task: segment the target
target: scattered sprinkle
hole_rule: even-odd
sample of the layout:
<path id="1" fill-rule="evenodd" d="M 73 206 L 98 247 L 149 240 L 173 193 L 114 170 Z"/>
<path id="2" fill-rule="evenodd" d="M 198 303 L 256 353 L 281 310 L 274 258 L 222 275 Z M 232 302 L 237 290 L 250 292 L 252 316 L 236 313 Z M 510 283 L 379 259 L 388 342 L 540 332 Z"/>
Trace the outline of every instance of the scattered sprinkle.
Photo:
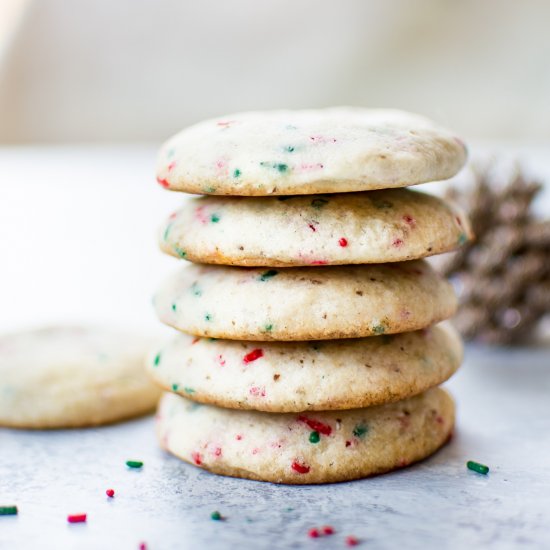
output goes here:
<path id="1" fill-rule="evenodd" d="M 467 463 L 467 467 L 468 469 L 484 475 L 487 475 L 489 472 L 489 467 L 487 466 L 474 461 L 468 461 Z"/>
<path id="2" fill-rule="evenodd" d="M 294 152 L 296 147 L 288 145 L 290 146 L 288 146 L 283 149 L 287 152 Z"/>
<path id="3" fill-rule="evenodd" d="M 311 205 L 313 208 L 320 209 L 326 205 L 329 201 L 325 199 L 319 198 L 317 198 L 311 201 Z"/>
<path id="4" fill-rule="evenodd" d="M 109 498 L 113 498 L 115 494 L 115 491 L 112 489 L 108 489 L 106 490 L 106 494 Z"/>
<path id="5" fill-rule="evenodd" d="M 328 525 L 326 525 L 322 527 L 321 530 L 324 535 L 331 535 L 335 533 L 335 531 L 333 527 Z"/>
<path id="6" fill-rule="evenodd" d="M 207 321 L 211 321 L 212 319 L 212 315 L 208 313 L 205 316 L 205 320 Z"/>
<path id="7" fill-rule="evenodd" d="M 72 515 L 68 515 L 66 520 L 70 523 L 81 523 L 86 522 L 87 518 L 87 514 L 76 514 Z"/>
<path id="8" fill-rule="evenodd" d="M 289 168 L 287 164 L 279 163 L 264 162 L 260 162 L 260 166 L 274 169 L 281 173 L 283 173 L 287 172 Z"/>
<path id="9" fill-rule="evenodd" d="M 461 233 L 458 239 L 458 245 L 462 246 L 462 245 L 466 243 L 467 239 L 466 235 L 463 233 Z"/>
<path id="10" fill-rule="evenodd" d="M 297 420 L 304 423 L 309 426 L 313 430 L 319 432 L 319 433 L 327 436 L 331 434 L 332 430 L 331 426 L 323 423 L 317 420 L 308 418 L 307 416 L 300 415 Z"/>
<path id="11" fill-rule="evenodd" d="M 241 173 L 241 170 L 237 169 L 235 169 L 233 173 L 233 177 L 236 178 L 240 177 Z"/>
<path id="12" fill-rule="evenodd" d="M 278 274 L 278 271 L 273 269 L 266 271 L 260 275 L 259 280 L 264 282 L 272 278 Z"/>
<path id="13" fill-rule="evenodd" d="M 202 456 L 201 454 L 197 452 L 190 453 L 193 460 L 196 465 L 201 465 L 202 463 Z"/>
<path id="14" fill-rule="evenodd" d="M 195 389 L 186 386 L 185 388 L 184 386 L 184 392 L 188 394 L 192 394 L 195 393 Z"/>
<path id="15" fill-rule="evenodd" d="M 179 384 L 175 383 L 173 383 L 171 387 L 172 387 L 172 391 L 176 392 L 178 390 L 179 386 Z"/>
<path id="16" fill-rule="evenodd" d="M 298 461 L 293 461 L 291 465 L 292 470 L 300 474 L 305 474 L 309 473 L 310 469 L 310 468 L 307 464 L 303 463 L 299 463 Z"/>
<path id="17" fill-rule="evenodd" d="M 256 348 L 244 356 L 243 361 L 246 365 L 247 364 L 256 360 L 264 356 L 263 350 L 259 348 Z"/>
<path id="18" fill-rule="evenodd" d="M 218 512 L 220 511 L 213 511 L 210 516 L 212 520 L 217 521 L 221 521 L 224 519 L 222 515 Z"/>
<path id="19" fill-rule="evenodd" d="M 185 258 L 187 254 L 186 255 L 186 251 L 176 246 L 174 246 L 174 250 L 179 257 L 181 258 Z"/>
<path id="20" fill-rule="evenodd" d="M 128 468 L 137 469 L 141 468 L 143 467 L 143 463 L 142 461 L 128 460 L 126 461 L 126 465 Z"/>
<path id="21" fill-rule="evenodd" d="M 309 436 L 309 439 L 310 443 L 316 444 L 317 443 L 320 441 L 320 436 L 319 432 L 315 431 L 312 431 Z"/>
<path id="22" fill-rule="evenodd" d="M 159 353 L 155 356 L 154 361 L 154 365 L 155 367 L 159 365 L 161 358 L 161 354 Z"/>
<path id="23" fill-rule="evenodd" d="M 171 306 L 172 311 L 176 312 L 177 308 L 177 304 L 175 303 L 174 302 Z"/>
<path id="24" fill-rule="evenodd" d="M 170 185 L 167 179 L 162 179 L 159 177 L 157 177 L 157 181 L 161 186 L 165 188 L 169 188 Z"/>
<path id="25" fill-rule="evenodd" d="M 267 332 L 271 332 L 273 329 L 273 324 L 266 324 L 264 327 L 264 331 Z"/>
<path id="26" fill-rule="evenodd" d="M 356 546 L 359 544 L 359 540 L 354 536 L 352 535 L 350 535 L 345 538 L 345 542 L 347 546 Z"/>
<path id="27" fill-rule="evenodd" d="M 0 516 L 13 515 L 17 515 L 18 511 L 17 506 L 13 505 L 9 505 L 11 506 L 0 506 Z"/>
<path id="28" fill-rule="evenodd" d="M 385 332 L 385 328 L 382 324 L 378 324 L 378 325 L 373 326 L 372 330 L 374 334 L 379 335 L 383 334 Z"/>
<path id="29" fill-rule="evenodd" d="M 220 218 L 219 214 L 215 213 L 211 215 L 211 219 L 210 217 L 212 223 L 218 223 L 220 220 Z"/>
<path id="30" fill-rule="evenodd" d="M 393 246 L 397 248 L 401 247 L 404 243 L 403 239 L 397 238 L 393 240 L 392 245 Z"/>
<path id="31" fill-rule="evenodd" d="M 338 242 L 341 247 L 347 247 L 348 243 L 347 239 L 342 237 L 343 238 L 340 238 Z"/>
<path id="32" fill-rule="evenodd" d="M 308 531 L 308 537 L 313 538 L 317 538 L 321 535 L 320 534 L 317 528 L 310 528 Z"/>
<path id="33" fill-rule="evenodd" d="M 139 545 L 139 550 L 147 550 L 147 544 L 145 542 L 141 542 Z"/>
<path id="34" fill-rule="evenodd" d="M 364 437 L 368 431 L 368 426 L 362 423 L 356 425 L 353 430 L 353 435 L 360 438 Z"/>

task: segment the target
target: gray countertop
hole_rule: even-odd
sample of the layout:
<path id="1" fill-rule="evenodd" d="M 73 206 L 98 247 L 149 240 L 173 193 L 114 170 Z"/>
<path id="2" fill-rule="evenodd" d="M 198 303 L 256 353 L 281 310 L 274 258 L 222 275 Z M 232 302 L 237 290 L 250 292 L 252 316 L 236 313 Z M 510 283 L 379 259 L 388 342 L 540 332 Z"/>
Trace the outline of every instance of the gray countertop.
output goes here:
<path id="1" fill-rule="evenodd" d="M 322 486 L 290 487 L 215 476 L 188 465 L 160 451 L 156 444 L 152 417 L 100 429 L 47 432 L 29 432 L 0 429 L 0 505 L 18 504 L 19 516 L 0 518 L 0 549 L 34 548 L 77 549 L 100 548 L 137 549 L 143 540 L 149 550 L 181 549 L 274 548 L 345 548 L 344 535 L 353 534 L 361 540 L 361 548 L 543 548 L 550 548 L 550 350 L 546 348 L 511 350 L 468 347 L 464 367 L 448 385 L 458 403 L 458 422 L 455 436 L 447 446 L 430 459 L 404 470 L 361 481 Z M 337 532 L 331 537 L 308 539 L 308 528 L 330 523 Z M 483 476 L 467 470 L 465 464 L 470 458 L 491 466 L 490 475 Z M 87 524 L 67 525 L 66 514 L 87 512 Z M 125 468 L 126 459 L 144 460 L 144 467 L 139 472 Z M 227 520 L 219 522 L 210 520 L 210 513 L 217 509 Z M 107 499 L 105 490 L 112 487 L 116 492 L 115 499 Z"/>

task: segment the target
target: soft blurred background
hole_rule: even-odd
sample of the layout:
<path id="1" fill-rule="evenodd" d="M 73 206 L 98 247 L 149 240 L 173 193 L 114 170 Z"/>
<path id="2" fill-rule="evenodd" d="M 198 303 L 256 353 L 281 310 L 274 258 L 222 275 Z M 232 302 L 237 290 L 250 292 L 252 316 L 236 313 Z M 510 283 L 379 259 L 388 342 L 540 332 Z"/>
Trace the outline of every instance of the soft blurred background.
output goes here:
<path id="1" fill-rule="evenodd" d="M 345 104 L 398 107 L 423 113 L 471 138 L 540 140 L 550 138 L 550 3 L 545 0 L 348 0 L 283 0 L 260 2 L 253 0 L 215 1 L 143 0 L 2 0 L 0 15 L 0 140 L 5 143 L 162 140 L 183 126 L 203 118 L 240 110 L 283 107 L 298 108 Z"/>
<path id="2" fill-rule="evenodd" d="M 0 0 L 0 329 L 12 329 L 53 320 L 111 320 L 158 329 L 147 299 L 174 262 L 156 252 L 155 228 L 183 197 L 158 190 L 154 183 L 154 156 L 159 143 L 181 128 L 203 118 L 249 109 L 318 107 L 342 104 L 395 107 L 421 113 L 454 130 L 469 143 L 473 158 L 480 153 L 519 159 L 537 180 L 550 179 L 550 2 L 543 0 L 351 0 L 203 1 L 159 0 Z M 535 211 L 544 216 L 549 204 L 544 191 L 535 202 Z"/>

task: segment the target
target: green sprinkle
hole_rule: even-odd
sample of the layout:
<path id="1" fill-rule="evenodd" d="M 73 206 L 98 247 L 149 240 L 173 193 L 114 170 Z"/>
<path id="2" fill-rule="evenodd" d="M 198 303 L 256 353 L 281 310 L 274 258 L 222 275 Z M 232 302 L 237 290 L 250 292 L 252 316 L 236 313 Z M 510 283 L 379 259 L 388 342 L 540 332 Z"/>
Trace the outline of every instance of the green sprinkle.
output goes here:
<path id="1" fill-rule="evenodd" d="M 13 505 L 14 506 L 0 506 L 0 516 L 11 515 L 17 515 L 18 511 L 17 506 Z"/>
<path id="2" fill-rule="evenodd" d="M 209 343 L 210 342 L 214 342 L 218 340 L 218 338 L 215 338 L 212 337 L 208 338 Z"/>
<path id="3" fill-rule="evenodd" d="M 182 249 L 176 246 L 174 246 L 174 250 L 179 257 L 181 258 L 185 258 L 186 256 L 186 252 Z"/>
<path id="4" fill-rule="evenodd" d="M 362 423 L 361 424 L 357 424 L 354 428 L 352 434 L 356 437 L 361 438 L 365 436 L 367 434 L 368 430 L 368 426 Z"/>
<path id="5" fill-rule="evenodd" d="M 211 321 L 212 319 L 212 315 L 210 313 L 206 313 L 205 318 L 206 321 Z"/>
<path id="6" fill-rule="evenodd" d="M 215 213 L 211 215 L 211 219 L 210 217 L 212 223 L 218 223 L 220 220 L 220 218 L 219 214 Z"/>
<path id="7" fill-rule="evenodd" d="M 133 469 L 138 469 L 143 467 L 143 462 L 141 461 L 128 460 L 127 462 L 126 460 L 126 466 Z"/>
<path id="8" fill-rule="evenodd" d="M 155 356 L 154 361 L 154 366 L 157 367 L 160 363 L 161 358 L 161 354 L 159 353 Z"/>
<path id="9" fill-rule="evenodd" d="M 177 307 L 176 303 L 173 303 L 171 307 L 174 312 L 176 311 Z"/>
<path id="10" fill-rule="evenodd" d="M 284 148 L 284 151 L 289 152 L 293 152 L 295 151 L 295 147 L 289 145 Z"/>
<path id="11" fill-rule="evenodd" d="M 202 295 L 202 291 L 198 285 L 198 283 L 196 282 L 194 282 L 191 287 L 191 290 L 194 296 L 200 297 Z"/>
<path id="12" fill-rule="evenodd" d="M 273 168 L 281 173 L 283 173 L 287 172 L 288 168 L 289 168 L 287 164 L 281 163 L 260 162 L 260 165 L 263 167 Z"/>
<path id="13" fill-rule="evenodd" d="M 167 158 L 170 159 L 174 157 L 175 153 L 175 149 L 172 148 L 167 151 Z"/>
<path id="14" fill-rule="evenodd" d="M 221 514 L 217 511 L 213 511 L 210 516 L 212 520 L 216 521 L 220 521 L 224 519 Z"/>
<path id="15" fill-rule="evenodd" d="M 458 245 L 461 246 L 467 242 L 467 238 L 465 234 L 463 233 L 461 233 L 458 239 Z"/>
<path id="16" fill-rule="evenodd" d="M 489 472 L 489 467 L 485 465 L 478 463 L 474 461 L 468 461 L 467 463 L 467 467 L 468 469 L 484 475 L 487 475 Z"/>
<path id="17" fill-rule="evenodd" d="M 176 392 L 178 390 L 179 386 L 179 384 L 175 383 L 173 383 L 171 387 L 172 387 L 172 391 Z"/>
<path id="18" fill-rule="evenodd" d="M 315 444 L 319 442 L 320 440 L 320 436 L 319 432 L 315 431 L 312 431 L 309 436 L 309 439 L 310 443 Z"/>
<path id="19" fill-rule="evenodd" d="M 170 231 L 172 227 L 172 224 L 169 224 L 166 228 L 163 236 L 163 240 L 166 241 L 167 241 Z"/>
<path id="20" fill-rule="evenodd" d="M 320 209 L 326 205 L 329 201 L 325 199 L 319 198 L 317 198 L 311 201 L 311 206 L 316 209 Z"/>
<path id="21" fill-rule="evenodd" d="M 385 328 L 382 324 L 378 324 L 378 325 L 373 326 L 372 330 L 374 334 L 379 335 L 384 333 L 385 332 Z"/>
<path id="22" fill-rule="evenodd" d="M 259 280 L 264 282 L 272 278 L 278 274 L 278 271 L 272 269 L 265 272 L 260 275 Z"/>
<path id="23" fill-rule="evenodd" d="M 373 199 L 372 202 L 374 206 L 378 209 L 388 209 L 393 207 L 393 203 L 390 202 L 386 200 L 379 200 Z"/>
<path id="24" fill-rule="evenodd" d="M 195 392 L 195 390 L 193 388 L 189 387 L 184 387 L 184 389 L 185 393 L 190 394 L 196 393 Z"/>
<path id="25" fill-rule="evenodd" d="M 214 193 L 216 190 L 216 188 L 211 186 L 208 186 L 202 189 L 206 193 Z"/>
<path id="26" fill-rule="evenodd" d="M 233 177 L 236 178 L 238 178 L 241 174 L 241 170 L 237 169 L 235 169 L 233 173 Z"/>
<path id="27" fill-rule="evenodd" d="M 264 327 L 264 332 L 271 332 L 273 329 L 273 324 L 266 324 Z"/>

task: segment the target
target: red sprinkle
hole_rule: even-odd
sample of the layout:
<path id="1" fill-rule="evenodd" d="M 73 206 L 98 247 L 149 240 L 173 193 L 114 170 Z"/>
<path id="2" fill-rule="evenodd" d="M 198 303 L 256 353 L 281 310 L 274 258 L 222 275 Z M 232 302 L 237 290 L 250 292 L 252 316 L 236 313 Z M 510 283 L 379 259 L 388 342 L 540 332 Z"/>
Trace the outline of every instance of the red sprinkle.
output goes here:
<path id="1" fill-rule="evenodd" d="M 461 220 L 457 215 L 455 218 L 458 225 L 462 227 L 462 223 Z"/>
<path id="2" fill-rule="evenodd" d="M 325 535 L 330 535 L 334 534 L 335 531 L 333 527 L 328 525 L 326 525 L 322 527 L 322 533 Z"/>
<path id="3" fill-rule="evenodd" d="M 343 238 L 340 238 L 338 242 L 341 247 L 347 247 L 348 243 L 347 239 L 342 237 Z"/>
<path id="4" fill-rule="evenodd" d="M 416 220 L 411 216 L 409 215 L 405 215 L 404 214 L 403 219 L 411 228 L 414 228 L 416 224 Z"/>
<path id="5" fill-rule="evenodd" d="M 395 247 L 399 247 L 403 245 L 403 241 L 402 239 L 396 238 L 392 243 L 393 246 Z"/>
<path id="6" fill-rule="evenodd" d="M 300 462 L 295 461 L 291 464 L 291 468 L 295 471 L 300 474 L 305 474 L 309 473 L 310 469 L 309 465 L 298 463 Z"/>
<path id="7" fill-rule="evenodd" d="M 115 491 L 112 489 L 107 489 L 106 491 L 106 495 L 111 498 L 113 498 L 115 494 Z"/>
<path id="8" fill-rule="evenodd" d="M 356 546 L 359 544 L 359 540 L 354 536 L 352 535 L 350 535 L 346 537 L 345 541 L 347 546 Z"/>
<path id="9" fill-rule="evenodd" d="M 316 232 L 316 229 L 314 225 L 312 224 L 308 224 L 308 227 L 314 232 Z"/>
<path id="10" fill-rule="evenodd" d="M 201 465 L 202 463 L 202 458 L 201 454 L 197 452 L 193 452 L 191 455 L 192 458 L 196 465 Z"/>
<path id="11" fill-rule="evenodd" d="M 73 515 L 68 515 L 66 520 L 70 523 L 77 523 L 86 522 L 87 516 L 87 514 L 77 514 Z"/>
<path id="12" fill-rule="evenodd" d="M 220 447 L 216 447 L 214 450 L 213 454 L 218 457 L 222 455 L 222 449 Z"/>
<path id="13" fill-rule="evenodd" d="M 302 415 L 298 416 L 298 421 L 302 422 L 308 425 L 311 429 L 320 433 L 327 436 L 331 434 L 332 428 L 328 425 L 316 420 L 308 418 Z"/>
<path id="14" fill-rule="evenodd" d="M 139 550 L 147 550 L 147 546 L 145 542 L 143 542 L 139 544 Z"/>
<path id="15" fill-rule="evenodd" d="M 316 260 L 311 262 L 311 265 L 326 265 L 328 262 L 324 260 Z"/>
<path id="16" fill-rule="evenodd" d="M 239 441 L 242 440 L 243 436 L 241 434 L 237 434 L 235 438 L 235 439 Z"/>
<path id="17" fill-rule="evenodd" d="M 167 168 L 168 168 L 168 171 L 172 171 L 175 166 L 176 166 L 176 162 L 174 161 L 170 163 Z"/>
<path id="18" fill-rule="evenodd" d="M 157 181 L 162 187 L 167 188 L 170 186 L 169 182 L 165 179 L 161 179 L 160 177 L 157 177 Z"/>
<path id="19" fill-rule="evenodd" d="M 244 356 L 243 361 L 246 365 L 247 364 L 256 360 L 259 358 L 263 357 L 264 354 L 262 349 L 258 348 L 253 350 Z"/>
<path id="20" fill-rule="evenodd" d="M 311 538 L 317 538 L 321 535 L 320 534 L 317 528 L 312 528 L 308 530 L 308 536 Z"/>

